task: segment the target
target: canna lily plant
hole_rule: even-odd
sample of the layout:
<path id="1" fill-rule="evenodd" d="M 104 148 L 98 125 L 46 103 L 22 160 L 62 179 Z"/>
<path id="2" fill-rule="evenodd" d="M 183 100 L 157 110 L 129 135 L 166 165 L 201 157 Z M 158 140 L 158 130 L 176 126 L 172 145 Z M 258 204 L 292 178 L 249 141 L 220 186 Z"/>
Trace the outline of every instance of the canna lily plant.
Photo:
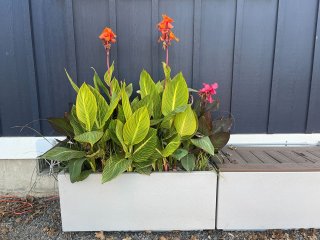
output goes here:
<path id="1" fill-rule="evenodd" d="M 114 64 L 109 64 L 110 53 L 112 44 L 116 43 L 116 34 L 109 28 L 105 28 L 99 37 L 103 44 L 106 54 L 107 70 L 102 81 L 94 68 L 93 86 L 84 82 L 79 88 L 66 71 L 70 83 L 77 94 L 76 101 L 70 112 L 65 114 L 64 118 L 52 118 L 48 119 L 55 130 L 67 136 L 67 138 L 42 155 L 41 158 L 59 161 L 62 167 L 69 172 L 71 182 L 76 182 L 84 179 L 92 172 L 102 172 L 102 183 L 107 182 L 125 172 L 135 172 L 143 174 L 149 174 L 153 171 L 171 171 L 184 170 L 189 171 L 210 169 L 209 158 L 216 153 L 210 137 L 198 130 L 202 115 L 201 110 L 196 112 L 193 105 L 193 100 L 185 79 L 181 72 L 171 78 L 171 70 L 168 64 L 169 60 L 168 50 L 172 40 L 179 41 L 172 32 L 173 24 L 173 19 L 163 14 L 163 20 L 157 25 L 161 35 L 158 41 L 162 41 L 163 47 L 166 52 L 166 61 L 163 65 L 165 79 L 155 82 L 147 71 L 143 70 L 140 75 L 138 95 L 132 98 L 133 92 L 132 85 L 123 81 L 119 81 L 113 76 Z M 199 90 L 200 99 L 211 100 L 207 90 Z"/>

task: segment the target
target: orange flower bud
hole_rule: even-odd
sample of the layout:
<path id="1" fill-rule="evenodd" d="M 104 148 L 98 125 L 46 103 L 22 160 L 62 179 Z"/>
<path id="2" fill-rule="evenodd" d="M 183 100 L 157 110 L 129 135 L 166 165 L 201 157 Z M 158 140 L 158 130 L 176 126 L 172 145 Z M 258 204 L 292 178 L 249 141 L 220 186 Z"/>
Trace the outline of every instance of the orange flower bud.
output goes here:
<path id="1" fill-rule="evenodd" d="M 110 43 L 115 43 L 116 41 L 116 35 L 112 30 L 111 28 L 106 27 L 102 32 L 99 37 L 102 41 L 104 46 L 106 47 L 110 47 Z"/>

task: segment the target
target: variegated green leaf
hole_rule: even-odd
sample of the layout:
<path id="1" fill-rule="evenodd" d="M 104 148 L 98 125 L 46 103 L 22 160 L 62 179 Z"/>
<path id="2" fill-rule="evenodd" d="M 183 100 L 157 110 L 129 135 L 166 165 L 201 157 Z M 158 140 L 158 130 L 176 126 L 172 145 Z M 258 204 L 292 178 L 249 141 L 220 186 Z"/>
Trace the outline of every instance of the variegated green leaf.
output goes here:
<path id="1" fill-rule="evenodd" d="M 68 161 L 72 159 L 79 158 L 81 158 L 85 156 L 85 152 L 81 151 L 74 150 L 69 148 L 61 147 L 54 147 L 39 157 L 39 158 L 48 159 L 46 160 L 64 161 Z"/>
<path id="2" fill-rule="evenodd" d="M 187 136 L 191 136 L 192 135 L 196 132 L 197 128 L 197 120 L 195 115 L 189 104 L 187 108 L 185 111 L 179 113 L 175 116 L 174 123 L 176 130 L 181 137 Z"/>
<path id="3" fill-rule="evenodd" d="M 168 81 L 164 90 L 162 100 L 162 112 L 164 116 L 166 116 L 171 112 L 175 110 L 176 108 L 187 104 L 189 96 L 188 89 L 186 82 L 181 72 L 172 79 L 172 81 Z"/>
<path id="4" fill-rule="evenodd" d="M 123 135 L 125 144 L 131 146 L 132 146 L 139 143 L 140 142 L 145 138 L 148 133 L 150 126 L 150 120 L 147 108 L 145 107 L 141 107 L 143 108 L 140 108 L 136 111 L 133 114 L 127 121 L 124 126 L 123 131 Z"/>
<path id="5" fill-rule="evenodd" d="M 149 73 L 144 70 L 143 70 L 140 75 L 140 82 L 139 80 L 140 90 L 141 98 L 143 98 L 148 95 L 153 94 L 151 93 L 157 92 L 156 85 L 149 74 Z"/>
<path id="6" fill-rule="evenodd" d="M 121 96 L 122 94 L 122 106 L 123 110 L 126 120 L 128 120 L 132 115 L 132 110 L 130 104 L 129 98 L 125 90 L 126 89 L 122 89 Z"/>
<path id="7" fill-rule="evenodd" d="M 94 95 L 96 99 L 97 105 L 97 111 L 96 124 L 98 128 L 99 129 L 103 129 L 104 126 L 107 120 L 105 118 L 106 115 L 109 107 L 105 99 L 96 89 L 92 88 L 91 89 L 91 90 Z"/>
<path id="8" fill-rule="evenodd" d="M 179 135 L 176 135 L 167 145 L 161 152 L 161 153 L 163 157 L 167 157 L 171 155 L 177 150 L 181 143 L 181 140 Z"/>
<path id="9" fill-rule="evenodd" d="M 108 108 L 105 116 L 104 117 L 104 121 L 106 122 L 110 118 L 114 111 L 117 107 L 121 96 L 120 94 L 117 95 L 115 93 L 114 96 L 116 95 L 116 96 L 112 101 L 111 99 L 111 102 Z"/>
<path id="10" fill-rule="evenodd" d="M 132 163 L 132 161 L 128 159 L 124 158 L 114 157 L 110 157 L 106 162 L 106 164 L 103 170 L 102 177 L 102 183 L 104 183 L 110 181 L 115 178 L 119 175 L 126 171 Z"/>
<path id="11" fill-rule="evenodd" d="M 86 132 L 82 134 L 75 136 L 74 139 L 79 142 L 84 143 L 88 143 L 92 146 L 102 138 L 103 134 L 103 132 L 99 131 L 89 131 L 91 132 Z"/>
<path id="12" fill-rule="evenodd" d="M 106 72 L 104 76 L 104 81 L 108 84 L 106 85 L 111 86 L 111 83 L 112 75 L 114 71 L 114 63 L 112 63 L 112 64 L 108 70 Z"/>
<path id="13" fill-rule="evenodd" d="M 66 69 L 65 68 L 65 72 L 70 83 L 74 90 L 78 93 L 79 89 L 79 88 L 74 82 L 71 77 L 68 73 Z"/>
<path id="14" fill-rule="evenodd" d="M 147 135 L 143 141 L 137 145 L 135 147 L 134 152 L 132 156 L 133 162 L 143 162 L 145 161 L 154 154 L 157 142 L 157 134 L 156 136 L 157 131 L 156 129 L 150 128 L 150 129 Z"/>
<path id="15" fill-rule="evenodd" d="M 125 144 L 123 138 L 123 123 L 119 120 L 115 120 L 116 122 L 116 135 L 123 148 L 124 151 L 127 152 L 128 152 L 127 146 Z"/>
<path id="16" fill-rule="evenodd" d="M 85 158 L 82 158 L 78 159 L 72 159 L 68 164 L 68 170 L 70 175 L 70 179 L 71 183 L 72 183 L 83 180 L 84 178 L 88 176 L 87 173 L 89 174 L 91 172 L 85 172 L 84 175 L 81 176 L 81 173 L 82 167 L 84 163 L 87 159 Z"/>
<path id="17" fill-rule="evenodd" d="M 85 129 L 84 128 L 78 119 L 76 115 L 76 109 L 74 105 L 73 105 L 70 116 L 70 123 L 74 131 L 75 136 L 76 135 L 79 135 L 85 132 Z"/>
<path id="18" fill-rule="evenodd" d="M 96 99 L 94 95 L 89 88 L 86 83 L 83 83 L 78 93 L 76 101 L 76 111 L 77 117 L 83 124 L 84 122 L 87 131 L 91 131 L 91 130 L 96 119 L 97 113 L 97 104 Z"/>

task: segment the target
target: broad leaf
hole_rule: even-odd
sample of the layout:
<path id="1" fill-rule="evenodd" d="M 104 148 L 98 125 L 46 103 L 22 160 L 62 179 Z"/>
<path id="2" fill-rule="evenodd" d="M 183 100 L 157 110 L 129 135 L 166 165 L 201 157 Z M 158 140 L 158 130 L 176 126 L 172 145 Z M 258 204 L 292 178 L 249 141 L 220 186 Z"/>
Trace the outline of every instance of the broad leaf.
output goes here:
<path id="1" fill-rule="evenodd" d="M 104 93 L 109 97 L 109 92 L 107 88 L 101 80 L 98 74 L 94 68 L 92 67 L 90 68 L 92 68 L 94 72 L 94 76 L 93 79 L 94 85 L 97 91 L 99 91 L 100 87 Z"/>
<path id="2" fill-rule="evenodd" d="M 65 72 L 70 83 L 74 90 L 78 93 L 79 89 L 79 87 L 74 83 L 72 79 L 68 73 L 66 69 L 65 68 Z"/>
<path id="3" fill-rule="evenodd" d="M 154 82 L 149 74 L 149 73 L 144 70 L 143 70 L 140 75 L 140 82 L 139 80 L 140 90 L 141 98 L 143 98 L 148 95 L 153 94 L 151 93 L 157 92 L 156 86 Z"/>
<path id="4" fill-rule="evenodd" d="M 109 107 L 104 118 L 105 123 L 111 116 L 116 108 L 117 108 L 121 95 L 119 93 L 118 95 L 114 94 L 113 96 L 117 95 L 116 96 L 114 99 L 112 99 Z"/>
<path id="5" fill-rule="evenodd" d="M 79 135 L 85 132 L 84 128 L 80 122 L 79 121 L 76 115 L 76 110 L 75 106 L 73 106 L 71 111 L 70 118 L 70 123 L 74 131 L 75 136 L 76 135 Z"/>
<path id="6" fill-rule="evenodd" d="M 157 131 L 156 129 L 150 128 L 150 129 L 146 137 L 142 142 L 135 146 L 134 152 L 132 156 L 133 162 L 145 162 L 148 158 L 152 156 L 155 151 L 155 150 L 157 143 L 157 134 L 156 136 Z"/>
<path id="7" fill-rule="evenodd" d="M 107 84 L 109 87 L 111 84 L 112 75 L 114 71 L 114 63 L 112 63 L 112 64 L 109 69 L 108 69 L 104 75 L 104 80 Z"/>
<path id="8" fill-rule="evenodd" d="M 112 93 L 111 99 L 113 96 L 113 95 L 117 94 L 117 95 L 119 94 L 121 90 L 118 80 L 115 78 L 113 78 L 111 82 L 111 88 L 110 86 L 111 90 L 111 95 Z"/>
<path id="9" fill-rule="evenodd" d="M 98 129 L 103 129 L 104 126 L 107 120 L 105 118 L 106 115 L 109 107 L 105 99 L 96 89 L 92 88 L 91 89 L 91 90 L 94 95 L 96 99 L 97 105 L 97 111 L 96 122 Z"/>
<path id="10" fill-rule="evenodd" d="M 68 161 L 72 159 L 81 158 L 85 156 L 85 152 L 83 151 L 79 151 L 68 148 L 62 147 L 55 147 L 38 157 L 41 158 L 50 160 L 61 161 Z"/>
<path id="11" fill-rule="evenodd" d="M 71 125 L 69 120 L 68 119 L 64 117 L 65 118 L 49 118 L 47 119 L 48 121 L 55 131 L 64 135 L 72 137 L 74 136 L 74 131 Z"/>
<path id="12" fill-rule="evenodd" d="M 128 145 L 132 146 L 139 143 L 140 142 L 145 138 L 148 133 L 150 126 L 150 120 L 147 108 L 146 107 L 142 107 L 135 112 L 133 114 L 127 121 L 124 126 L 123 131 L 124 142 Z"/>
<path id="13" fill-rule="evenodd" d="M 161 152 L 161 153 L 163 157 L 167 157 L 173 154 L 178 148 L 180 146 L 181 140 L 179 135 L 176 135 L 168 144 Z"/>
<path id="14" fill-rule="evenodd" d="M 192 144 L 208 153 L 212 155 L 214 155 L 214 146 L 213 146 L 211 141 L 209 137 L 207 136 L 200 138 L 191 139 Z"/>
<path id="15" fill-rule="evenodd" d="M 78 118 L 81 122 L 85 124 L 86 128 L 87 131 L 91 131 L 91 130 L 96 119 L 97 113 L 97 104 L 96 99 L 94 95 L 89 88 L 86 83 L 83 83 L 78 93 L 76 101 L 76 113 Z"/>
<path id="16" fill-rule="evenodd" d="M 210 136 L 210 139 L 214 147 L 215 151 L 216 152 L 217 152 L 223 148 L 228 142 L 230 138 L 230 133 L 228 132 L 218 132 L 220 133 L 216 133 Z"/>
<path id="17" fill-rule="evenodd" d="M 189 104 L 187 108 L 184 112 L 179 113 L 175 116 L 174 123 L 176 130 L 181 137 L 187 136 L 191 136 L 192 135 L 196 132 L 197 128 L 197 120 L 195 115 Z"/>
<path id="18" fill-rule="evenodd" d="M 181 159 L 181 163 L 185 170 L 189 171 L 193 171 L 195 167 L 196 156 L 195 158 L 194 154 L 189 154 L 187 155 Z"/>
<path id="19" fill-rule="evenodd" d="M 126 120 L 128 120 L 132 115 L 132 110 L 130 104 L 129 98 L 125 90 L 126 89 L 122 89 L 122 106 L 123 110 Z"/>
<path id="20" fill-rule="evenodd" d="M 185 149 L 180 148 L 176 150 L 172 155 L 172 157 L 178 160 L 180 160 L 188 154 L 188 151 Z"/>
<path id="21" fill-rule="evenodd" d="M 130 84 L 128 84 L 125 88 L 125 90 L 129 98 L 130 98 L 130 95 L 131 97 L 133 90 L 133 86 L 131 82 Z"/>
<path id="22" fill-rule="evenodd" d="M 164 72 L 165 76 L 166 79 L 169 80 L 170 80 L 171 76 L 171 70 L 169 66 L 164 62 L 162 62 Z"/>
<path id="23" fill-rule="evenodd" d="M 105 149 L 106 145 L 105 147 L 107 141 L 110 139 L 110 133 L 108 128 L 104 133 L 101 139 L 98 143 L 98 144 L 101 148 Z"/>
<path id="24" fill-rule="evenodd" d="M 164 90 L 162 100 L 162 112 L 164 116 L 167 116 L 170 112 L 174 111 L 177 107 L 185 105 L 188 103 L 189 94 L 187 85 L 182 73 L 180 73 L 176 75 L 172 81 L 168 81 Z"/>
<path id="25" fill-rule="evenodd" d="M 73 183 L 79 181 L 80 181 L 86 176 L 82 176 L 81 178 L 81 171 L 83 164 L 87 159 L 85 158 L 82 158 L 78 159 L 72 159 L 68 164 L 68 169 L 70 176 L 70 181 Z"/>
<path id="26" fill-rule="evenodd" d="M 113 140 L 111 141 L 117 144 L 117 145 L 122 146 L 122 145 L 119 140 L 116 133 L 116 126 L 117 124 L 116 120 L 111 120 L 109 126 L 109 132 L 110 138 Z"/>
<path id="27" fill-rule="evenodd" d="M 153 113 L 153 102 L 152 97 L 151 95 L 147 95 L 147 96 L 140 100 L 141 101 L 136 101 L 132 103 L 132 107 L 133 111 L 139 110 L 138 109 L 143 107 L 147 107 L 149 115 L 152 115 Z"/>
<path id="28" fill-rule="evenodd" d="M 128 169 L 132 162 L 131 160 L 123 158 L 121 159 L 118 158 L 120 157 L 110 157 L 106 162 L 106 164 L 103 170 L 102 177 L 102 183 L 104 183 L 110 181 L 115 178 L 119 175 L 124 172 Z"/>
<path id="29" fill-rule="evenodd" d="M 163 128 L 170 129 L 172 125 L 173 119 L 176 115 L 177 114 L 183 112 L 187 109 L 188 105 L 182 105 L 184 106 L 180 106 L 175 109 L 166 116 L 164 118 L 161 124 L 162 129 Z"/>
<path id="30" fill-rule="evenodd" d="M 123 148 L 124 151 L 127 152 L 128 152 L 128 150 L 125 144 L 124 145 L 123 134 L 123 123 L 119 120 L 115 120 L 116 122 L 116 135 Z"/>
<path id="31" fill-rule="evenodd" d="M 100 131 L 93 131 L 89 132 L 86 132 L 82 134 L 75 136 L 74 139 L 79 142 L 84 143 L 88 143 L 92 146 L 101 139 L 104 133 Z"/>

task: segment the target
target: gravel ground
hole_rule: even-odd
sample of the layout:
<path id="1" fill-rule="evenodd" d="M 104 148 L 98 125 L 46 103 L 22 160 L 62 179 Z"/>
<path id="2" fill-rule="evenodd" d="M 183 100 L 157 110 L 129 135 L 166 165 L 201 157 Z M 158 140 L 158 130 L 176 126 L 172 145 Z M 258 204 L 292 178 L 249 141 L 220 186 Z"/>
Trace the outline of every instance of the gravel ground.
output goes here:
<path id="1" fill-rule="evenodd" d="M 101 240 L 188 240 L 196 240 L 209 239 L 216 240 L 225 239 L 229 240 L 244 239 L 254 240 L 281 239 L 302 239 L 311 240 L 320 239 L 320 231 L 312 229 L 305 229 L 286 231 L 279 230 L 254 232 L 248 231 L 244 232 L 236 231 L 229 232 L 223 231 L 199 231 L 183 232 L 179 231 L 169 232 L 110 232 L 106 233 L 100 232 L 80 232 L 64 233 L 61 229 L 60 208 L 58 198 L 48 199 L 43 198 L 39 199 L 28 199 L 33 205 L 32 211 L 21 215 L 15 215 L 6 211 L 13 208 L 10 204 L 0 203 L 0 240 L 5 240 L 9 239 L 20 240 L 29 239 L 27 240 L 55 239 L 59 240 L 72 239 L 80 240 L 84 239 Z"/>

